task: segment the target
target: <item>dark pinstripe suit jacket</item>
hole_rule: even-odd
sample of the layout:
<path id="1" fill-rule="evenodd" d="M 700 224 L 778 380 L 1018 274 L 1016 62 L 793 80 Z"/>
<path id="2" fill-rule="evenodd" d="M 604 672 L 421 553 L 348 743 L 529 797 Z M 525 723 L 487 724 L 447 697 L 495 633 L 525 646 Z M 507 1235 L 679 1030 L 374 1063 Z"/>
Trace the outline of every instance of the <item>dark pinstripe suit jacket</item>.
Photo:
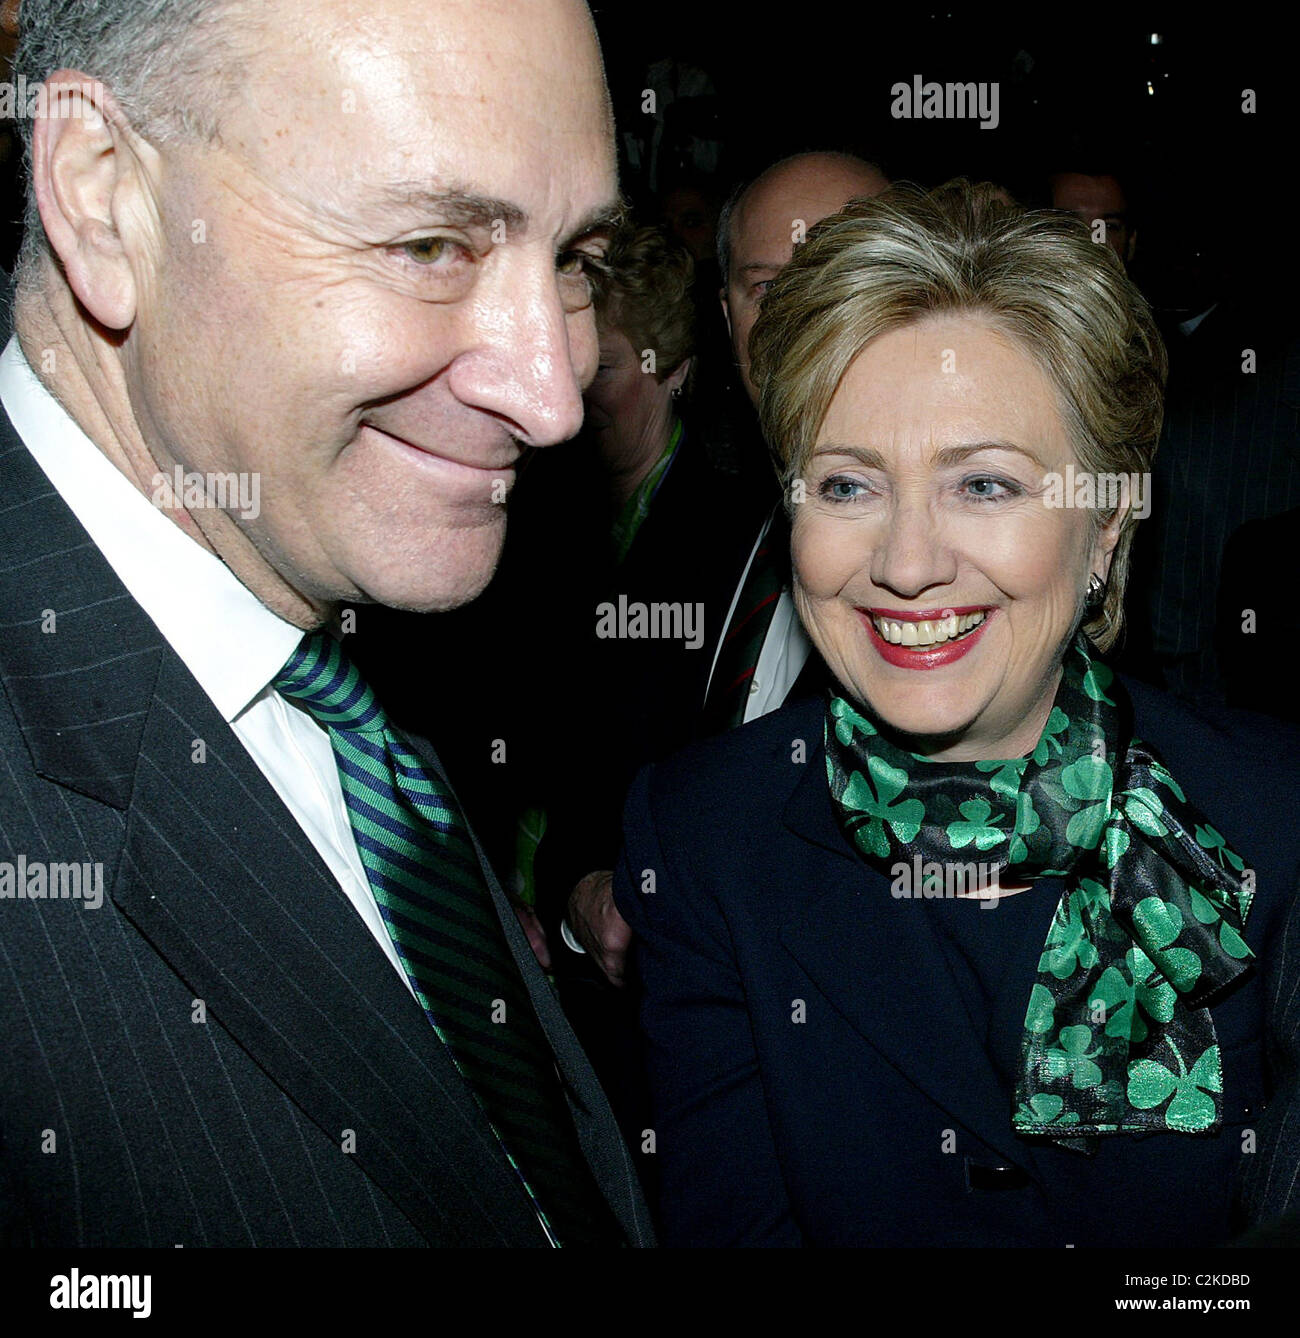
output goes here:
<path id="1" fill-rule="evenodd" d="M 1175 695 L 1214 702 L 1224 689 L 1214 643 L 1216 601 L 1224 550 L 1233 533 L 1246 523 L 1300 507 L 1300 340 L 1278 346 L 1243 316 L 1239 324 L 1216 310 L 1188 342 L 1171 343 L 1171 378 L 1161 443 L 1154 462 L 1152 516 L 1138 528 L 1134 558 L 1135 621 L 1146 623 L 1157 677 Z M 1242 373 L 1242 351 L 1253 347 L 1260 357 L 1257 372 Z"/>
<path id="2" fill-rule="evenodd" d="M 1279 1090 L 1260 1122 L 1258 1154 L 1248 1160 L 1243 1193 L 1253 1222 L 1278 1223 L 1272 1243 L 1300 1246 L 1300 900 L 1296 900 L 1276 950 L 1281 965 L 1273 980 L 1268 1004 L 1273 1020 L 1272 1038 L 1277 1052 L 1271 1057 L 1279 1076 Z"/>
<path id="3" fill-rule="evenodd" d="M 0 412 L 0 861 L 103 864 L 102 906 L 71 900 L 0 899 L 0 1242 L 39 1245 L 545 1245 L 540 1228 L 471 1095 L 421 1011 L 311 844 L 219 713 L 111 570 Z M 633 1244 L 653 1243 L 639 1187 L 605 1099 L 490 870 L 486 873 L 507 937 L 549 1038 L 593 1172 Z M 410 740 L 432 768 L 440 768 L 427 742 Z M 204 740 L 207 760 L 195 761 L 195 740 Z"/>

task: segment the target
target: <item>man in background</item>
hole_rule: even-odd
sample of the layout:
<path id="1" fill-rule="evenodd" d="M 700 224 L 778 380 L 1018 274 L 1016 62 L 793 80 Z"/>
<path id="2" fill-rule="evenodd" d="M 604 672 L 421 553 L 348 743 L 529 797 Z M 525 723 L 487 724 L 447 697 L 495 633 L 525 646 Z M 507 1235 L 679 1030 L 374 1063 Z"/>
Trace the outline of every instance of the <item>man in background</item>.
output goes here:
<path id="1" fill-rule="evenodd" d="M 758 392 L 749 377 L 748 339 L 764 292 L 809 229 L 854 197 L 877 194 L 890 184 L 877 165 L 840 152 L 809 152 L 781 160 L 735 191 L 720 215 L 717 251 L 723 280 L 720 297 L 737 365 L 753 410 L 757 410 Z M 701 722 L 701 732 L 715 732 L 779 708 L 809 662 L 811 647 L 798 620 L 789 591 L 789 527 L 774 479 L 771 512 L 756 536 L 717 646 L 710 649 L 713 665 Z M 620 985 L 631 934 L 612 900 L 612 870 L 594 870 L 578 880 L 569 899 L 566 941 L 590 954 L 612 984 Z M 765 452 L 753 422 L 753 453 Z"/>

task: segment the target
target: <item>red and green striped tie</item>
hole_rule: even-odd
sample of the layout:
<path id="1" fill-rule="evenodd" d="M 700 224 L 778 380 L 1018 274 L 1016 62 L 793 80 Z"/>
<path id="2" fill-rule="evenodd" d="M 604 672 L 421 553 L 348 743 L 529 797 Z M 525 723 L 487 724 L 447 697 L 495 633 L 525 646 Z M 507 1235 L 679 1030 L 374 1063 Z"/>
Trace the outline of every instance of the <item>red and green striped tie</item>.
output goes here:
<path id="1" fill-rule="evenodd" d="M 573 1246 L 621 1245 L 621 1232 L 590 1173 L 558 1081 L 552 1053 L 507 944 L 464 817 L 456 800 L 390 726 L 384 711 L 336 641 L 320 632 L 306 636 L 274 682 L 277 691 L 303 706 L 329 732 L 357 850 L 400 961 L 429 1020 L 468 1083 L 554 1244 Z"/>

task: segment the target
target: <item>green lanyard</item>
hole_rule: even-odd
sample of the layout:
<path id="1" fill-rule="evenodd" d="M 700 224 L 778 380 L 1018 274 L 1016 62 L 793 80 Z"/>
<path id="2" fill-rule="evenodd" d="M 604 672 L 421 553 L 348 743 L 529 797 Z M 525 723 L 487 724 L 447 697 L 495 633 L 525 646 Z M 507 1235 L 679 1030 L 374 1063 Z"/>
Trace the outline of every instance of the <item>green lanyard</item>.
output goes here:
<path id="1" fill-rule="evenodd" d="M 613 526 L 612 535 L 616 564 L 622 563 L 675 456 L 683 435 L 683 422 L 676 419 L 668 446 L 651 470 L 624 504 Z"/>

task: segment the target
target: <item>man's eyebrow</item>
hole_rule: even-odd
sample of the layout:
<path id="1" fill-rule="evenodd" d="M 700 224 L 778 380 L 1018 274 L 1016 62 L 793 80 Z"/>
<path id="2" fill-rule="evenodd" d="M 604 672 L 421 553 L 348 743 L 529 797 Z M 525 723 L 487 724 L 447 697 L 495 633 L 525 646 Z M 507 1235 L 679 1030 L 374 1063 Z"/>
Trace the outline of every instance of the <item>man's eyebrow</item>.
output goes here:
<path id="1" fill-rule="evenodd" d="M 936 452 L 933 462 L 942 467 L 959 464 L 977 453 L 988 450 L 1000 450 L 1014 452 L 1024 456 L 1040 469 L 1045 468 L 1041 459 L 1030 449 L 998 438 L 984 441 L 946 447 Z M 831 442 L 821 444 L 813 453 L 814 458 L 825 455 L 840 454 L 855 458 L 867 468 L 887 470 L 888 466 L 880 453 L 871 448 Z"/>
<path id="2" fill-rule="evenodd" d="M 759 261 L 746 264 L 738 267 L 738 272 L 745 274 L 750 274 L 762 271 L 777 272 L 784 267 L 781 263 L 773 262 L 763 262 Z"/>
<path id="3" fill-rule="evenodd" d="M 417 182 L 390 182 L 380 191 L 380 198 L 387 204 L 398 208 L 419 209 L 431 213 L 452 226 L 487 228 L 501 222 L 509 232 L 520 235 L 526 231 L 529 221 L 528 212 L 514 202 L 457 189 L 438 190 Z M 616 198 L 594 209 L 578 223 L 564 243 L 565 247 L 592 233 L 615 229 L 623 220 L 627 211 L 625 203 Z"/>
<path id="4" fill-rule="evenodd" d="M 508 228 L 522 229 L 529 220 L 526 211 L 511 202 L 454 189 L 436 190 L 423 183 L 391 182 L 380 189 L 379 198 L 385 204 L 399 208 L 418 209 L 437 214 L 439 218 L 452 225 L 490 227 L 496 220 L 502 220 Z"/>
<path id="5" fill-rule="evenodd" d="M 565 243 L 565 247 L 591 234 L 613 232 L 626 222 L 629 211 L 627 203 L 619 198 L 599 206 L 582 219 L 571 231 Z"/>

